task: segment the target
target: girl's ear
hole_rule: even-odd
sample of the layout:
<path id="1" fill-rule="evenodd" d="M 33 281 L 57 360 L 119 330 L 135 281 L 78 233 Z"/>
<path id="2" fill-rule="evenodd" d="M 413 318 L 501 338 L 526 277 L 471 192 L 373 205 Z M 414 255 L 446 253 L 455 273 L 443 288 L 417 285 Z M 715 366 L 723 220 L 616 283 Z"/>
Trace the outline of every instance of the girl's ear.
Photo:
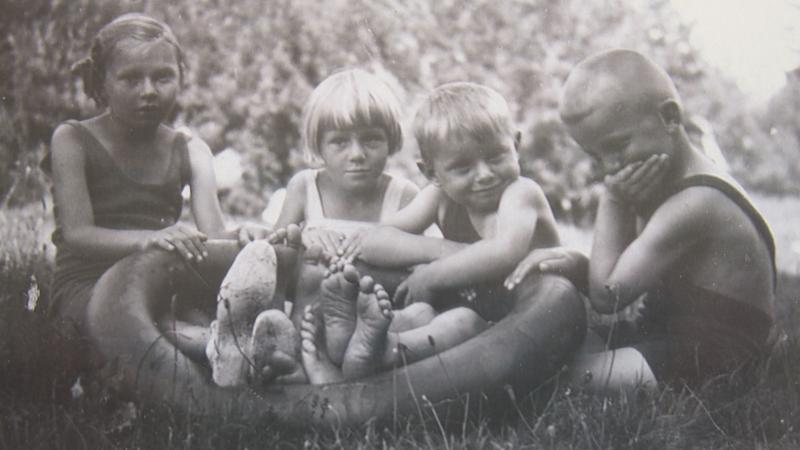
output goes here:
<path id="1" fill-rule="evenodd" d="M 680 105 L 675 99 L 667 99 L 659 105 L 658 112 L 663 124 L 665 125 L 670 132 L 677 130 L 682 124 L 682 119 L 683 113 Z"/>
<path id="2" fill-rule="evenodd" d="M 417 167 L 429 181 L 433 184 L 438 187 L 439 183 L 434 171 L 430 165 L 421 159 L 416 161 Z"/>

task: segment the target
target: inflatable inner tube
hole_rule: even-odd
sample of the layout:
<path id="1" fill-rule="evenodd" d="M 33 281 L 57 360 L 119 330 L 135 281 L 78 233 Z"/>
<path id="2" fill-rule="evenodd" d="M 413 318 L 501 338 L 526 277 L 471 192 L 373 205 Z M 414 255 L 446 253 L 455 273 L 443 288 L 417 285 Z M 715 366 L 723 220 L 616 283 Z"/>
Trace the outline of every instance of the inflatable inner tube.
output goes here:
<path id="1" fill-rule="evenodd" d="M 240 248 L 234 241 L 209 241 L 208 246 L 210 257 L 197 269 L 189 269 L 174 253 L 152 250 L 128 256 L 114 265 L 97 283 L 88 309 L 90 338 L 106 360 L 116 360 L 126 389 L 141 402 L 156 404 L 167 403 L 178 410 L 214 415 L 235 408 L 247 414 L 270 414 L 278 421 L 289 425 L 306 426 L 312 422 L 335 425 L 363 423 L 367 420 L 415 411 L 423 395 L 434 404 L 461 394 L 488 391 L 510 385 L 518 392 L 525 392 L 541 384 L 557 372 L 580 345 L 585 331 L 585 312 L 581 296 L 568 280 L 553 275 L 533 275 L 518 287 L 520 293 L 510 314 L 476 337 L 435 356 L 367 378 L 320 386 L 308 385 L 273 385 L 263 389 L 218 387 L 213 382 L 208 368 L 188 358 L 163 336 L 155 324 L 155 317 L 166 309 L 178 290 L 204 291 L 211 299 Z"/>

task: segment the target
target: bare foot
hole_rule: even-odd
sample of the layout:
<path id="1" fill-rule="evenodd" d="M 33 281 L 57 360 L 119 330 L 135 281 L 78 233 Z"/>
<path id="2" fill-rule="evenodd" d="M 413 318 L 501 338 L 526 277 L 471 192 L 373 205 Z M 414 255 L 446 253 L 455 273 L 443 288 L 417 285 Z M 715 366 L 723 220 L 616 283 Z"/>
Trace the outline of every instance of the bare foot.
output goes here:
<path id="1" fill-rule="evenodd" d="M 341 369 L 334 365 L 325 351 L 324 335 L 322 332 L 322 322 L 320 316 L 308 305 L 304 311 L 301 326 L 300 334 L 302 342 L 302 359 L 304 368 L 307 376 L 310 383 L 316 385 L 333 383 L 338 382 L 343 380 Z"/>
<path id="2" fill-rule="evenodd" d="M 381 362 L 386 349 L 387 333 L 392 320 L 392 306 L 390 296 L 380 284 L 375 283 L 371 277 L 365 275 L 359 283 L 359 293 L 357 301 L 357 308 L 358 318 L 355 330 L 346 351 L 342 367 L 345 378 L 349 379 L 360 378 L 374 373 L 381 369 Z"/>
<path id="3" fill-rule="evenodd" d="M 277 258 L 273 247 L 265 241 L 261 240 L 250 243 L 241 250 L 222 282 L 217 301 L 216 319 L 211 325 L 211 334 L 205 350 L 212 369 L 214 381 L 221 386 L 232 386 L 241 385 L 247 382 L 250 364 L 247 347 L 252 335 L 252 328 L 257 315 L 262 311 L 270 307 L 276 290 Z"/>
<path id="4" fill-rule="evenodd" d="M 340 271 L 333 267 L 327 277 L 322 281 L 320 291 L 320 303 L 325 329 L 325 338 L 327 354 L 334 364 L 341 365 L 350 339 L 356 327 L 356 302 L 359 291 L 359 274 L 351 264 Z"/>
<path id="5" fill-rule="evenodd" d="M 285 228 L 280 228 L 272 232 L 268 238 L 268 241 L 272 244 L 280 244 L 297 249 L 302 246 L 302 237 L 300 228 L 295 224 L 290 224 Z"/>
<path id="6" fill-rule="evenodd" d="M 300 338 L 294 326 L 284 312 L 274 309 L 261 312 L 255 321 L 250 347 L 251 360 L 253 364 L 251 368 L 251 379 L 254 384 L 264 384 L 274 381 L 280 377 L 296 378 L 303 369 L 299 364 L 300 352 Z"/>

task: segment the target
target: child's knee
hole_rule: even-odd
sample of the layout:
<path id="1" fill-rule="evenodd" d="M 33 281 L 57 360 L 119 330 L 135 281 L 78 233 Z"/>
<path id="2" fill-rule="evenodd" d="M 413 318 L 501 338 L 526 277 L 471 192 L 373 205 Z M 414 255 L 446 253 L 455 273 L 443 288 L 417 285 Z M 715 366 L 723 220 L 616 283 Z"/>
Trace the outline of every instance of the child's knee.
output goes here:
<path id="1" fill-rule="evenodd" d="M 468 335 L 476 335 L 488 328 L 488 322 L 473 310 L 465 307 L 459 307 L 448 311 L 447 317 L 452 323 L 457 324 L 459 330 Z"/>

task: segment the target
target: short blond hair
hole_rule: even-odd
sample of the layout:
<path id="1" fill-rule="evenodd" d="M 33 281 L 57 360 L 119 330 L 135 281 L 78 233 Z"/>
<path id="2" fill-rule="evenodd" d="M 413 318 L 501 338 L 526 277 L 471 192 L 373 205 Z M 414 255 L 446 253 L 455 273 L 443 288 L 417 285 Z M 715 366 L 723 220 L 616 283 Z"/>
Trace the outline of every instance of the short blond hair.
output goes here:
<path id="1" fill-rule="evenodd" d="M 513 135 L 514 129 L 508 104 L 500 94 L 491 88 L 471 82 L 453 82 L 437 87 L 426 99 L 417 112 L 414 121 L 414 130 L 422 158 L 426 163 L 430 163 L 436 149 L 444 142 L 457 138 L 467 137 L 480 141 L 502 134 Z"/>
<path id="2" fill-rule="evenodd" d="M 321 158 L 320 145 L 323 131 L 334 129 L 348 128 L 360 125 L 382 127 L 386 132 L 389 144 L 390 155 L 401 148 L 403 140 L 401 126 L 402 114 L 398 98 L 388 84 L 375 75 L 362 69 L 355 68 L 336 72 L 324 80 L 315 88 L 305 106 L 303 113 L 303 145 L 306 158 L 310 163 Z"/>

